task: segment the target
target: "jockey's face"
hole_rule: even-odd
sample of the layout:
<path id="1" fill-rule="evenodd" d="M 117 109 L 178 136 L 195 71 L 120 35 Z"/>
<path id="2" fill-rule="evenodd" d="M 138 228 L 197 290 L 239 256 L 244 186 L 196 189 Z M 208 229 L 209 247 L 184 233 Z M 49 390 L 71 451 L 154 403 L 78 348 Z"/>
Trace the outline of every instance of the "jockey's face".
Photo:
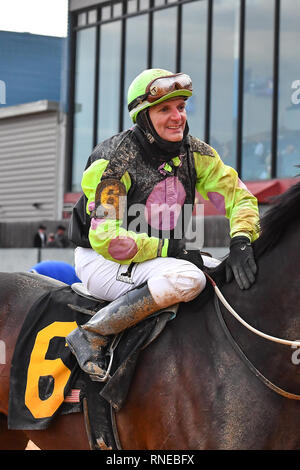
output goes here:
<path id="1" fill-rule="evenodd" d="M 149 108 L 149 116 L 156 131 L 161 138 L 168 141 L 173 142 L 182 141 L 187 118 L 185 107 L 185 100 L 179 96 L 165 101 Z"/>

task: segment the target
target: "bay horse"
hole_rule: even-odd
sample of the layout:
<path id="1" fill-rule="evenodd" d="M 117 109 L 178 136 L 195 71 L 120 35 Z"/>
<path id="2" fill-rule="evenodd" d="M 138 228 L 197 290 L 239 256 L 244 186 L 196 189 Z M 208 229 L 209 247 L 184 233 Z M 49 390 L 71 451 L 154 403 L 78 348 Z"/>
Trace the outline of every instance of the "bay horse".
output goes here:
<path id="1" fill-rule="evenodd" d="M 216 303 L 213 294 L 204 304 L 199 302 L 201 295 L 196 300 L 187 304 L 181 304 L 176 317 L 170 321 L 157 339 L 141 352 L 126 403 L 116 415 L 116 424 L 122 449 L 127 450 L 183 450 L 300 449 L 300 375 L 298 349 L 268 340 L 250 331 L 233 317 L 223 305 L 219 304 L 220 312 L 235 343 L 228 341 L 227 332 L 216 314 Z M 256 283 L 248 290 L 240 290 L 234 280 L 227 285 L 224 280 L 225 259 L 214 273 L 223 295 L 233 308 L 247 323 L 271 336 L 296 340 L 300 338 L 300 181 L 278 198 L 273 206 L 261 220 L 261 235 L 253 245 L 258 268 Z M 30 438 L 42 449 L 89 449 L 89 443 L 85 433 L 83 417 L 80 413 L 58 416 L 49 429 L 36 431 L 7 431 L 6 418 L 8 411 L 9 379 L 12 353 L 21 327 L 28 311 L 35 300 L 46 291 L 56 288 L 57 282 L 48 280 L 38 280 L 33 275 L 22 273 L 0 273 L 0 339 L 6 343 L 6 365 L 0 365 L 0 449 L 23 449 Z M 246 356 L 248 361 L 243 361 L 232 344 L 237 344 Z M 292 393 L 292 397 L 278 393 L 279 389 Z"/>

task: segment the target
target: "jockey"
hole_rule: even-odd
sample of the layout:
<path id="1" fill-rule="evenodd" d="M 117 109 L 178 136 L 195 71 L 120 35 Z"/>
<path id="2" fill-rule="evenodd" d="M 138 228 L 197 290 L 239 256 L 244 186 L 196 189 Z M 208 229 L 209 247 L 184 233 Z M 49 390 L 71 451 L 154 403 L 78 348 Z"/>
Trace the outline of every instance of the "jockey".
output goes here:
<path id="1" fill-rule="evenodd" d="M 231 240 L 226 269 L 228 282 L 234 277 L 241 289 L 248 289 L 255 280 L 256 267 L 251 244 L 257 237 L 258 212 L 257 201 L 240 180 L 236 171 L 222 162 L 216 150 L 200 140 L 190 135 L 187 122 L 186 101 L 192 94 L 192 81 L 188 75 L 181 73 L 176 74 L 162 69 L 150 69 L 144 71 L 133 80 L 128 91 L 128 108 L 134 126 L 100 143 L 90 156 L 82 178 L 82 187 L 84 194 L 74 209 L 70 226 L 69 236 L 77 246 L 75 250 L 75 270 L 83 284 L 95 297 L 112 302 L 100 310 L 85 324 L 79 327 L 67 336 L 67 343 L 79 362 L 80 367 L 90 375 L 93 380 L 100 380 L 105 373 L 102 348 L 107 344 L 107 336 L 116 334 L 158 311 L 182 302 L 188 302 L 200 294 L 206 286 L 206 278 L 202 270 L 204 260 L 206 265 L 216 265 L 218 260 L 201 256 L 199 249 L 185 250 L 181 228 L 192 213 L 196 190 L 207 200 L 211 200 L 220 211 L 229 219 Z"/>

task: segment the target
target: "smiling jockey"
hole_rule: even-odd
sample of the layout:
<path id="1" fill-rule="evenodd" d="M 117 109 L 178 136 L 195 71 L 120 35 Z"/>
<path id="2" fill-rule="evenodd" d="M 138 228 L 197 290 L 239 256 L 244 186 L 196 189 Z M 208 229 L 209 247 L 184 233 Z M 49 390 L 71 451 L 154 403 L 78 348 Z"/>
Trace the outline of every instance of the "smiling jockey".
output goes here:
<path id="1" fill-rule="evenodd" d="M 105 372 L 101 348 L 107 344 L 107 335 L 114 335 L 140 321 L 151 314 L 181 302 L 188 302 L 200 294 L 205 287 L 206 279 L 202 271 L 203 261 L 199 250 L 183 250 L 182 236 L 178 239 L 186 213 L 192 213 L 196 190 L 207 200 L 209 199 L 230 222 L 230 252 L 227 262 L 227 282 L 234 276 L 241 289 L 248 289 L 255 280 L 256 267 L 251 244 L 257 237 L 258 210 L 256 199 L 239 179 L 236 171 L 222 162 L 217 152 L 210 146 L 189 134 L 185 106 L 185 102 L 192 94 L 192 83 L 189 76 L 181 73 L 175 74 L 159 68 L 142 71 L 131 84 L 128 91 L 128 108 L 135 127 L 122 132 L 99 144 L 90 156 L 82 180 L 84 209 L 74 209 L 71 223 L 72 239 L 76 243 L 75 258 L 76 273 L 90 293 L 101 299 L 113 301 L 94 315 L 91 320 L 68 335 L 67 342 L 82 368 L 95 380 L 100 380 Z M 216 264 L 216 260 L 206 258 L 205 263 Z M 83 221 L 87 220 L 88 234 Z"/>

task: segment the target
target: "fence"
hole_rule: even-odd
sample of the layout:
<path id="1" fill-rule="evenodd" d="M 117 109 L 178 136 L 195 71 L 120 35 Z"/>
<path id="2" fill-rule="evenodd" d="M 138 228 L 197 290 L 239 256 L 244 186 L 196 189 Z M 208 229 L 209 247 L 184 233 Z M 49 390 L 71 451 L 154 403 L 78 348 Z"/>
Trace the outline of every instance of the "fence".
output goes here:
<path id="1" fill-rule="evenodd" d="M 33 248 L 33 236 L 36 231 L 39 224 L 35 222 L 17 222 L 15 223 L 0 223 L 0 272 L 6 272 L 27 271 L 32 266 L 40 261 L 51 260 L 65 261 L 73 265 L 74 259 L 74 248 L 60 249 L 62 248 L 45 248 L 41 249 Z M 229 240 L 229 225 L 228 220 L 223 217 L 217 216 L 210 216 L 204 218 L 204 244 L 198 248 L 207 250 L 215 257 L 220 258 L 228 252 Z M 62 224 L 68 228 L 69 220 L 61 221 L 42 221 L 47 227 L 47 232 L 54 232 L 57 225 Z M 197 222 L 194 220 L 196 227 Z"/>
<path id="2" fill-rule="evenodd" d="M 27 271 L 38 262 L 41 261 L 51 260 L 64 261 L 72 265 L 74 264 L 74 249 L 46 248 L 42 249 L 34 248 L 0 248 L 0 272 L 12 272 Z"/>

